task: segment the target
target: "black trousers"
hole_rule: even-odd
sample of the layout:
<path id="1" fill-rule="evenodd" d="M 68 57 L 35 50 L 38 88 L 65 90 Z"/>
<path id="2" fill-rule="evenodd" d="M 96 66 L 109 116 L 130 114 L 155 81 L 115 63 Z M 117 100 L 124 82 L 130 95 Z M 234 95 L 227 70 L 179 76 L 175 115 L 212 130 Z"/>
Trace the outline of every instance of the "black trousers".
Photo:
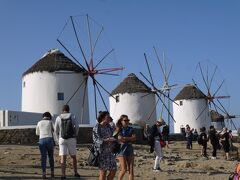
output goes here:
<path id="1" fill-rule="evenodd" d="M 212 145 L 213 148 L 212 155 L 214 157 L 218 156 L 217 155 L 217 145 Z"/>
<path id="2" fill-rule="evenodd" d="M 204 142 L 202 146 L 203 146 L 203 156 L 205 156 L 206 158 L 207 154 L 207 142 Z"/>

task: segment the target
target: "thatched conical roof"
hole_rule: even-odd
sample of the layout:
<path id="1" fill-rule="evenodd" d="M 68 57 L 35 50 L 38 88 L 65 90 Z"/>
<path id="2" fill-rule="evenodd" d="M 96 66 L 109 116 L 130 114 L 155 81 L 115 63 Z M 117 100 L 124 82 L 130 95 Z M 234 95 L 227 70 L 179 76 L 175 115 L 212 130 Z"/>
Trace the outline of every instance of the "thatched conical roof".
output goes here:
<path id="1" fill-rule="evenodd" d="M 119 94 L 128 93 L 145 92 L 151 92 L 151 88 L 150 88 L 143 82 L 139 79 L 137 77 L 134 73 L 131 73 L 111 92 L 112 95 Z"/>
<path id="2" fill-rule="evenodd" d="M 83 72 L 83 69 L 75 63 L 70 59 L 63 54 L 62 52 L 57 49 L 53 49 L 44 54 L 42 58 L 38 60 L 35 64 L 26 71 L 23 74 L 24 77 L 27 74 L 35 72 L 43 72 L 41 71 L 53 72 L 62 70 L 64 71 Z"/>
<path id="3" fill-rule="evenodd" d="M 206 98 L 206 95 L 200 90 L 194 86 L 192 85 L 188 85 L 184 87 L 175 98 L 174 100 L 176 101 L 177 100 L 181 100 L 196 99 L 201 99 Z"/>
<path id="4" fill-rule="evenodd" d="M 224 116 L 213 110 L 210 110 L 210 115 L 212 122 L 223 122 L 224 120 Z"/>

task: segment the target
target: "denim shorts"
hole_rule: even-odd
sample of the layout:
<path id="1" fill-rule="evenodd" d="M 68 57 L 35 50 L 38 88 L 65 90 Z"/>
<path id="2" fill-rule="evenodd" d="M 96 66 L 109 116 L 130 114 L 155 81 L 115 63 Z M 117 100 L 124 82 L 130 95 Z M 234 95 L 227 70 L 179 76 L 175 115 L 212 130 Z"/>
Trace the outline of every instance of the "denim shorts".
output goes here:
<path id="1" fill-rule="evenodd" d="M 134 154 L 133 149 L 133 148 L 132 144 L 124 144 L 120 146 L 122 147 L 121 148 L 117 156 L 130 156 Z"/>

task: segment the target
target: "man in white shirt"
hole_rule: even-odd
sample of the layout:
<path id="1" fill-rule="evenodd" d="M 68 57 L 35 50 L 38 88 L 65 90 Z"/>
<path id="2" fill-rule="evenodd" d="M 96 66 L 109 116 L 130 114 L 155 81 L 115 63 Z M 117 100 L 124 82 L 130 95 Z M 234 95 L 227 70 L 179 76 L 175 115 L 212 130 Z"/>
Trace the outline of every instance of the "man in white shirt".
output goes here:
<path id="1" fill-rule="evenodd" d="M 60 179 L 66 179 L 66 158 L 67 154 L 71 154 L 70 155 L 73 160 L 74 176 L 76 177 L 80 177 L 80 176 L 77 171 L 77 165 L 76 152 L 77 154 L 76 145 L 76 139 L 78 132 L 79 126 L 76 121 L 75 116 L 70 113 L 70 109 L 68 105 L 64 105 L 62 110 L 62 114 L 59 115 L 56 119 L 55 126 L 55 130 L 56 136 L 59 141 L 59 155 L 61 156 L 61 160 L 62 178 Z"/>

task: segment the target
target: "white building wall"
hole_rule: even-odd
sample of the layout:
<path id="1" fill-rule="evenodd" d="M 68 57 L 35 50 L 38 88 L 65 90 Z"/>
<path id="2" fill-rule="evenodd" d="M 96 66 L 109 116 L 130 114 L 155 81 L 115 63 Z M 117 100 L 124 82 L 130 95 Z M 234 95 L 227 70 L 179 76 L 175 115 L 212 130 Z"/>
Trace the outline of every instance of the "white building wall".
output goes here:
<path id="1" fill-rule="evenodd" d="M 176 122 L 175 124 L 174 122 L 174 133 L 180 133 L 180 127 L 183 126 L 185 127 L 188 123 L 190 127 L 198 130 L 198 132 L 200 128 L 204 126 L 208 129 L 211 124 L 210 116 L 209 113 L 209 109 L 207 103 L 205 99 L 194 99 L 196 100 L 179 100 L 175 102 L 178 104 L 179 104 L 179 106 L 174 103 L 173 104 L 173 116 Z M 197 120 L 197 117 L 201 114 L 201 115 Z M 202 115 L 201 113 L 203 111 Z"/>
<path id="2" fill-rule="evenodd" d="M 114 95 L 114 97 L 119 96 L 119 102 L 115 102 L 117 101 L 112 97 L 109 97 L 110 111 L 110 115 L 114 120 L 115 124 L 122 114 L 126 114 L 129 118 L 131 123 L 134 124 L 142 125 L 146 123 L 153 125 L 156 120 L 155 96 L 154 94 L 149 94 L 151 95 L 143 96 L 147 94 L 145 93 L 135 93 L 129 94 L 130 93 L 126 93 L 122 94 Z M 149 117 L 150 113 L 154 110 L 155 108 L 155 110 L 148 122 L 147 121 Z"/>
<path id="3" fill-rule="evenodd" d="M 2 110 L 0 112 L 0 127 L 4 127 L 5 125 L 5 120 L 4 122 L 5 118 L 5 112 L 6 111 Z"/>
<path id="4" fill-rule="evenodd" d="M 222 130 L 225 126 L 225 122 L 224 121 L 220 122 L 222 121 L 218 122 L 212 122 L 212 124 L 215 128 L 217 130 Z"/>
<path id="5" fill-rule="evenodd" d="M 36 125 L 38 121 L 40 121 L 42 118 L 42 113 L 33 113 L 27 112 L 15 111 L 5 110 L 1 110 L 0 113 L 0 126 L 1 128 L 5 127 L 18 126 L 23 126 Z"/>
<path id="6" fill-rule="evenodd" d="M 38 121 L 40 121 L 42 118 L 42 113 L 34 113 L 26 112 L 16 111 L 12 111 L 6 110 L 5 113 L 5 124 L 7 124 L 6 127 L 9 126 L 17 126 L 32 125 L 36 125 Z"/>
<path id="7" fill-rule="evenodd" d="M 22 111 L 42 113 L 48 111 L 52 114 L 61 114 L 62 106 L 67 103 L 68 99 L 72 96 L 83 80 L 83 75 L 80 73 L 54 73 L 56 72 L 51 73 L 43 71 L 45 72 L 38 72 L 32 73 L 25 75 L 22 79 Z M 81 116 L 81 111 L 83 99 L 84 83 L 69 103 L 71 113 L 75 114 L 77 119 L 80 124 Z M 89 117 L 88 94 L 86 91 L 85 101 L 84 114 L 82 120 L 82 124 L 89 124 Z M 64 93 L 64 100 L 58 100 L 58 93 Z"/>

